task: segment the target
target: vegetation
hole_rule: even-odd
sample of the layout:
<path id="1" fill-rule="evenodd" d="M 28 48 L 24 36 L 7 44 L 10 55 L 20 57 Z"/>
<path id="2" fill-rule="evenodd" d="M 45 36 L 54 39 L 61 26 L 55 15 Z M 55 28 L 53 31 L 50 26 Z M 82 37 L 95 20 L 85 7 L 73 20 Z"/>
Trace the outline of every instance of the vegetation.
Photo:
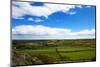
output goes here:
<path id="1" fill-rule="evenodd" d="M 12 52 L 13 56 L 12 57 L 12 61 L 13 65 L 29 65 L 33 64 L 31 65 L 43 64 L 47 64 L 62 63 L 77 62 L 91 61 L 95 61 L 96 59 L 96 44 L 95 39 L 80 39 L 76 40 L 13 40 L 12 43 Z"/>

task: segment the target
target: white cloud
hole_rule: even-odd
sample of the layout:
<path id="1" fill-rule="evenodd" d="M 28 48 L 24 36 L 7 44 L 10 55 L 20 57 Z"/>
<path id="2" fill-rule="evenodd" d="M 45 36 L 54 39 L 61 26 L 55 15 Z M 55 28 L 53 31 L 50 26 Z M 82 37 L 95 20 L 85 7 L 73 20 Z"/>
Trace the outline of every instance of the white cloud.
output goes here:
<path id="1" fill-rule="evenodd" d="M 63 3 L 76 4 L 85 4 L 94 5 L 95 4 L 96 6 L 96 1 L 94 0 L 17 0 L 20 1 L 30 1 L 43 2 L 48 2 L 59 3 Z"/>
<path id="2" fill-rule="evenodd" d="M 75 6 L 78 8 L 82 8 L 82 6 L 80 5 Z"/>
<path id="3" fill-rule="evenodd" d="M 44 20 L 37 18 L 33 21 L 38 22 L 43 22 Z"/>
<path id="4" fill-rule="evenodd" d="M 18 26 L 13 29 L 12 30 L 13 34 L 26 34 L 39 35 L 62 35 L 62 34 L 70 32 L 72 30 L 67 29 L 57 28 L 52 28 L 40 25 L 35 26 L 29 25 L 20 25 L 22 26 Z"/>
<path id="5" fill-rule="evenodd" d="M 80 8 L 83 6 L 68 5 L 58 4 L 50 4 L 44 3 L 44 5 L 42 6 L 32 6 L 30 2 L 14 2 L 13 0 L 12 5 L 12 18 L 17 19 L 21 18 L 25 15 L 38 16 L 38 17 L 43 16 L 47 18 L 48 18 L 48 16 L 54 13 L 59 12 L 67 13 L 68 15 L 68 12 L 71 10 L 69 9 L 74 9 L 75 7 Z"/>
<path id="6" fill-rule="evenodd" d="M 88 8 L 92 7 L 88 5 L 87 8 Z"/>
<path id="7" fill-rule="evenodd" d="M 75 12 L 69 12 L 70 15 L 75 15 L 77 13 Z"/>
<path id="8" fill-rule="evenodd" d="M 95 29 L 91 29 L 91 30 L 86 29 L 78 32 L 74 32 L 69 35 L 71 35 L 84 36 L 89 36 L 87 35 L 92 36 L 95 34 Z"/>
<path id="9" fill-rule="evenodd" d="M 39 22 L 43 22 L 44 20 L 38 18 L 34 18 L 34 19 L 30 17 L 31 18 L 26 19 L 29 21 Z"/>
<path id="10" fill-rule="evenodd" d="M 91 38 L 95 38 L 95 29 L 88 30 L 88 29 L 83 30 L 76 32 L 71 31 L 71 29 L 56 28 L 53 28 L 40 25 L 35 26 L 29 25 L 20 25 L 22 26 L 18 26 L 12 29 L 12 35 L 13 39 L 80 39 Z"/>
<path id="11" fill-rule="evenodd" d="M 32 18 L 28 18 L 28 21 L 34 21 L 34 19 Z"/>

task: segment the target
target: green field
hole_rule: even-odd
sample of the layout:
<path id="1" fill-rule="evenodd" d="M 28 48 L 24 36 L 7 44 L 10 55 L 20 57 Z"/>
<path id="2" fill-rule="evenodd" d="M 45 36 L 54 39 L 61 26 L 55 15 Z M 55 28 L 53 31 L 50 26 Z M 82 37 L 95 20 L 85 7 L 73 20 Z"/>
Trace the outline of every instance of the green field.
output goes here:
<path id="1" fill-rule="evenodd" d="M 96 59 L 96 48 L 95 39 L 86 39 L 82 40 L 33 40 L 29 41 L 27 40 L 17 41 L 13 40 L 12 43 L 13 41 L 12 48 L 13 46 L 12 51 L 13 56 L 12 57 L 12 61 L 13 65 L 29 65 L 33 64 L 31 65 L 43 64 L 47 64 L 62 63 L 78 62 L 91 61 L 95 61 Z"/>

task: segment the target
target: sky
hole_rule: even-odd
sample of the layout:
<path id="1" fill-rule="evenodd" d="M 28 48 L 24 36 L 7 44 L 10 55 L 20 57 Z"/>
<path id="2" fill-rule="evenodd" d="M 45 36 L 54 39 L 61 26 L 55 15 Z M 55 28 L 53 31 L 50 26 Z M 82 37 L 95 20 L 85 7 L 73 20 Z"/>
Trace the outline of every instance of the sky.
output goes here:
<path id="1" fill-rule="evenodd" d="M 95 6 L 83 5 L 78 5 L 62 4 L 58 4 L 38 2 L 17 2 L 13 1 L 12 4 L 12 39 L 23 40 L 41 39 L 91 39 L 95 38 L 95 10 Z"/>

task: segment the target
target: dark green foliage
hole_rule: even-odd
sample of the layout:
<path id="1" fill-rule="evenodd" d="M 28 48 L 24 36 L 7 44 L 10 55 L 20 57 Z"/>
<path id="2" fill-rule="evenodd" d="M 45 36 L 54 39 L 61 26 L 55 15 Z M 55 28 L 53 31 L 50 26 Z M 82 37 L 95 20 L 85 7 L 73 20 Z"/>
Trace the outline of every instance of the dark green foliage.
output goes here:
<path id="1" fill-rule="evenodd" d="M 22 41 L 18 40 L 13 40 L 12 44 L 13 42 L 13 46 L 14 46 L 18 49 L 30 49 L 39 48 L 46 47 L 59 46 L 65 46 L 63 45 L 68 46 L 82 46 L 91 47 L 95 47 L 95 43 L 96 43 L 95 39 L 81 39 L 77 40 L 20 40 Z"/>
<path id="2" fill-rule="evenodd" d="M 56 58 L 47 54 L 40 54 L 36 56 L 38 57 L 36 58 L 40 59 L 44 64 L 48 63 L 47 64 L 53 63 L 57 61 Z"/>

